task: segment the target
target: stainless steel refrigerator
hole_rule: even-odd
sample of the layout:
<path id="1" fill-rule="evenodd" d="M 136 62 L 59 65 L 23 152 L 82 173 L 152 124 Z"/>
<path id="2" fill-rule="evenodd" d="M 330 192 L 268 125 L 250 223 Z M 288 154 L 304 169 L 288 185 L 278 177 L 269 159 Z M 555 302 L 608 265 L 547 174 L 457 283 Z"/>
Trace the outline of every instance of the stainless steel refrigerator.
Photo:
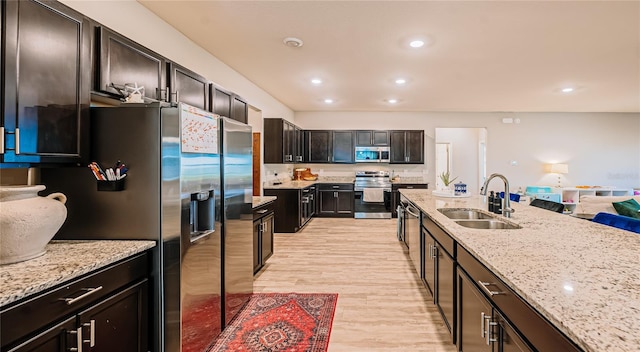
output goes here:
<path id="1" fill-rule="evenodd" d="M 213 342 L 225 325 L 246 302 L 253 291 L 252 260 L 252 221 L 251 200 L 252 184 L 251 127 L 184 104 L 176 106 L 154 103 L 91 108 L 91 158 L 107 168 L 120 159 L 128 168 L 123 191 L 98 191 L 95 179 L 87 168 L 56 168 L 41 170 L 41 180 L 50 192 L 59 191 L 67 195 L 68 218 L 55 239 L 145 239 L 159 242 L 153 252 L 152 292 L 153 318 L 150 328 L 154 333 L 152 344 L 155 351 L 201 351 Z"/>

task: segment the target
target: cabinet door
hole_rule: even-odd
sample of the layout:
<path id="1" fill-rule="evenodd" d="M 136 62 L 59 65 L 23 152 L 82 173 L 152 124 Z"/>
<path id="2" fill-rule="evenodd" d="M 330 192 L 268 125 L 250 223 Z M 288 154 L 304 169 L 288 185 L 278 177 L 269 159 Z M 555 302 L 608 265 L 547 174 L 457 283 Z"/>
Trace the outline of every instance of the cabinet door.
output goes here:
<path id="1" fill-rule="evenodd" d="M 284 163 L 284 141 L 285 137 L 283 133 L 284 125 L 284 119 L 265 118 L 263 122 L 264 136 L 264 163 Z"/>
<path id="2" fill-rule="evenodd" d="M 390 131 L 390 163 L 406 163 L 405 155 L 406 157 L 405 150 L 405 131 Z"/>
<path id="3" fill-rule="evenodd" d="M 90 342 L 85 342 L 83 350 L 94 352 L 143 352 L 148 351 L 149 337 L 148 327 L 149 323 L 148 306 L 148 284 L 146 279 L 139 283 L 112 296 L 80 313 L 78 317 L 78 322 L 83 329 L 84 341 L 91 340 L 90 336 L 94 335 L 93 348 Z M 91 325 L 93 321 L 94 334 L 91 333 Z"/>
<path id="4" fill-rule="evenodd" d="M 261 240 L 262 235 L 261 230 L 262 223 L 260 219 L 253 222 L 253 270 L 255 274 L 262 266 L 262 262 L 261 253 L 262 253 L 261 246 L 262 245 Z"/>
<path id="5" fill-rule="evenodd" d="M 462 270 L 458 270 L 457 276 L 459 309 L 458 314 L 458 336 L 457 340 L 458 352 L 491 352 L 493 345 L 491 341 L 495 336 L 488 335 L 489 329 L 489 324 L 492 319 L 492 308 L 489 302 L 475 286 L 471 280 Z"/>
<path id="6" fill-rule="evenodd" d="M 436 242 L 426 230 L 422 228 L 423 236 L 424 240 L 425 238 L 424 247 L 424 275 L 423 280 L 427 289 L 432 295 L 432 300 L 435 304 L 436 298 L 436 290 L 435 281 L 436 275 L 435 254 L 436 250 L 434 249 Z"/>
<path id="7" fill-rule="evenodd" d="M 406 163 L 424 163 L 424 131 L 406 131 L 406 148 L 405 146 L 406 154 Z"/>
<path id="8" fill-rule="evenodd" d="M 295 155 L 294 160 L 297 162 L 301 162 L 305 161 L 304 158 L 304 134 L 303 130 L 302 130 L 296 126 L 294 126 L 295 142 Z"/>
<path id="9" fill-rule="evenodd" d="M 181 66 L 171 62 L 168 66 L 168 81 L 170 89 L 169 100 L 172 102 L 183 102 L 189 105 L 205 110 L 209 109 L 208 103 L 209 99 L 209 84 L 205 78 Z"/>
<path id="10" fill-rule="evenodd" d="M 337 191 L 336 208 L 336 214 L 343 215 L 347 217 L 353 217 L 354 209 L 354 191 Z"/>
<path id="11" fill-rule="evenodd" d="M 498 337 L 499 345 L 499 352 L 533 352 L 534 350 L 527 345 L 522 338 L 504 318 L 499 312 L 495 312 L 496 317 L 499 328 L 499 339 Z"/>
<path id="12" fill-rule="evenodd" d="M 354 163 L 355 159 L 354 133 L 351 131 L 333 131 L 333 136 L 332 161 L 335 163 Z"/>
<path id="13" fill-rule="evenodd" d="M 237 121 L 247 124 L 248 122 L 248 105 L 245 100 L 238 96 L 234 94 L 232 100 L 232 107 L 231 118 Z"/>
<path id="14" fill-rule="evenodd" d="M 262 265 L 266 264 L 266 260 L 270 258 L 274 250 L 273 246 L 274 228 L 274 215 L 270 214 L 262 218 L 262 230 L 261 237 L 262 235 L 261 250 L 261 255 Z"/>
<path id="15" fill-rule="evenodd" d="M 90 95 L 90 46 L 91 40 L 89 23 L 82 15 L 57 2 L 28 1 L 4 1 L 3 56 L 3 117 L 2 126 L 7 133 L 2 135 L 3 145 L 0 149 L 0 162 L 85 162 L 88 155 L 88 126 Z"/>
<path id="16" fill-rule="evenodd" d="M 373 131 L 356 131 L 356 145 L 359 146 L 371 146 L 372 144 L 373 137 L 372 136 Z"/>
<path id="17" fill-rule="evenodd" d="M 372 144 L 375 146 L 385 146 L 389 145 L 389 135 L 388 131 L 372 131 Z"/>
<path id="18" fill-rule="evenodd" d="M 454 310 L 455 294 L 454 290 L 455 276 L 455 265 L 453 259 L 447 254 L 445 250 L 440 247 L 437 243 L 435 253 L 437 260 L 436 268 L 437 272 L 436 292 L 436 303 L 444 319 L 446 325 L 453 334 L 454 328 L 455 319 Z"/>
<path id="19" fill-rule="evenodd" d="M 221 88 L 214 85 L 210 86 L 212 98 L 211 99 L 212 107 L 211 111 L 216 114 L 226 117 L 231 117 L 232 112 L 231 107 L 231 101 L 232 93 L 228 92 Z"/>
<path id="20" fill-rule="evenodd" d="M 331 216 L 336 213 L 337 209 L 337 204 L 336 200 L 338 191 L 319 191 L 318 194 L 319 201 L 319 205 L 318 214 L 322 216 L 322 215 L 327 216 Z"/>
<path id="21" fill-rule="evenodd" d="M 76 317 L 73 316 L 35 336 L 13 348 L 6 350 L 8 352 L 57 352 L 68 351 L 72 348 L 77 348 L 78 344 L 78 336 L 76 332 Z"/>
<path id="22" fill-rule="evenodd" d="M 305 133 L 306 139 L 305 152 L 306 160 L 311 163 L 328 163 L 331 159 L 330 150 L 331 142 L 331 131 L 321 130 L 307 130 Z"/>
<path id="23" fill-rule="evenodd" d="M 158 54 L 104 27 L 98 27 L 99 49 L 99 67 L 97 85 L 93 88 L 99 91 L 119 96 L 119 92 L 110 85 L 114 84 L 120 86 L 137 84 L 138 87 L 144 87 L 145 97 L 160 100 L 167 100 L 165 72 L 166 66 L 165 59 Z"/>

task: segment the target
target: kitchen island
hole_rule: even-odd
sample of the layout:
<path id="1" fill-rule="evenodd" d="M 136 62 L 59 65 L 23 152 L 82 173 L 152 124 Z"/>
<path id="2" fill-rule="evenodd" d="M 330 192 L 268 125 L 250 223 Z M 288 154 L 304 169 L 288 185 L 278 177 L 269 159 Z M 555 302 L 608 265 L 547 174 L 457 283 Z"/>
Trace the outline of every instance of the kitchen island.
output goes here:
<path id="1" fill-rule="evenodd" d="M 473 229 L 461 226 L 437 210 L 441 208 L 462 208 L 487 209 L 485 197 L 475 196 L 467 198 L 445 198 L 433 196 L 430 191 L 402 189 L 401 193 L 465 249 L 580 348 L 586 351 L 637 351 L 640 345 L 640 251 L 640 235 L 584 220 L 517 203 L 511 203 L 515 211 L 510 219 L 502 219 L 523 227 L 519 229 L 503 230 Z"/>

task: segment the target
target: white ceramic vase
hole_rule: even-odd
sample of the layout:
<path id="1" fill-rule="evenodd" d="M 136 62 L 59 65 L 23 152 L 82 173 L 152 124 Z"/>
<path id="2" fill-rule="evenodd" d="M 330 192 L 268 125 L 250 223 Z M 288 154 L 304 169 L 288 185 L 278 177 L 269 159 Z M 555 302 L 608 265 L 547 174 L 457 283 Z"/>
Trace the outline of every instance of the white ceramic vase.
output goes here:
<path id="1" fill-rule="evenodd" d="M 67 215 L 65 204 L 67 199 L 63 193 L 53 193 L 45 197 L 38 196 L 37 193 L 45 189 L 45 185 L 36 185 L 34 186 L 0 186 L 0 264 L 10 264 L 38 257 L 45 253 L 45 247 L 64 223 Z"/>

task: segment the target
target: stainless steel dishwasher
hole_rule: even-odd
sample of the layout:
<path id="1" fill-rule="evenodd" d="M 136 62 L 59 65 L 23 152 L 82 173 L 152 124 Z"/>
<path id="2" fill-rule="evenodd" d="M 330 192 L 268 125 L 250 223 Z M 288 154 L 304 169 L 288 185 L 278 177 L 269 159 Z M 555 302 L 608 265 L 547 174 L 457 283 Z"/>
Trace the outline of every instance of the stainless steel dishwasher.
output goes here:
<path id="1" fill-rule="evenodd" d="M 402 196 L 401 201 L 406 203 L 404 211 L 405 224 L 405 239 L 406 243 L 409 248 L 409 256 L 419 277 L 422 277 L 421 247 L 421 235 L 420 212 L 413 204 L 409 202 Z"/>

